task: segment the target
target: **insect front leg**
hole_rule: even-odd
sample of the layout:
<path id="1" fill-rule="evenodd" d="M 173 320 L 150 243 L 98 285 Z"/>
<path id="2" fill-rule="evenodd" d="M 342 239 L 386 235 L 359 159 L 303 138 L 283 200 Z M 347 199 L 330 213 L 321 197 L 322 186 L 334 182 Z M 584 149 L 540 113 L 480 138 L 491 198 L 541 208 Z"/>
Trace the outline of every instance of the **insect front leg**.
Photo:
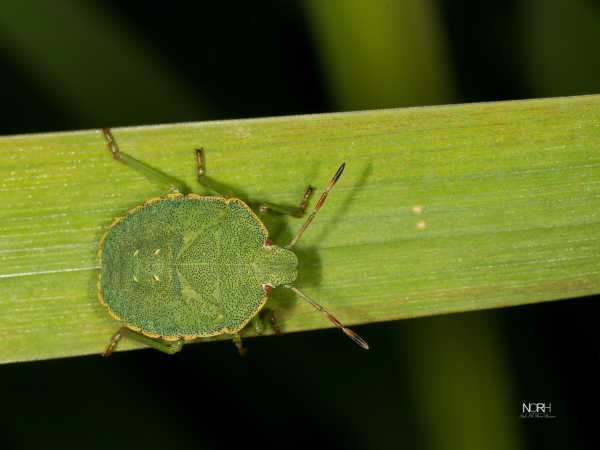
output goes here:
<path id="1" fill-rule="evenodd" d="M 260 313 L 253 317 L 251 321 L 253 326 L 256 333 L 260 335 L 264 333 L 265 326 L 264 325 L 268 322 L 276 335 L 283 335 L 277 321 L 275 314 L 273 310 L 268 308 L 263 308 Z"/>
<path id="2" fill-rule="evenodd" d="M 124 337 L 128 337 L 151 347 L 168 354 L 173 354 L 180 351 L 183 345 L 183 340 L 171 341 L 167 341 L 154 339 L 132 330 L 126 327 L 121 327 L 113 336 L 109 345 L 103 354 L 104 358 L 110 356 L 113 352 L 118 342 Z"/>
<path id="3" fill-rule="evenodd" d="M 306 190 L 300 205 L 297 207 L 293 207 L 285 205 L 281 205 L 270 203 L 264 203 L 260 204 L 259 209 L 259 213 L 264 213 L 269 210 L 280 214 L 289 215 L 297 218 L 301 218 L 305 213 L 309 200 L 312 194 L 314 189 L 310 186 Z"/>

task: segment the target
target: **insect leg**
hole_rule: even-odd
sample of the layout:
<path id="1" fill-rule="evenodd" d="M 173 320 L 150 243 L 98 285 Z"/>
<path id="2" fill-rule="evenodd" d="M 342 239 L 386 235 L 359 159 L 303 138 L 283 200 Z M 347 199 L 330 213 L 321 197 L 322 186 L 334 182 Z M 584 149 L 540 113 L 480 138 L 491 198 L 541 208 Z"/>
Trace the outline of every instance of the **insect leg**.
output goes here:
<path id="1" fill-rule="evenodd" d="M 272 309 L 266 308 L 263 309 L 265 318 L 269 323 L 271 327 L 276 335 L 282 335 L 282 333 L 277 321 L 275 313 Z"/>
<path id="2" fill-rule="evenodd" d="M 282 214 L 289 215 L 297 218 L 301 218 L 305 213 L 309 200 L 314 190 L 310 185 L 306 191 L 303 197 L 302 201 L 298 207 L 292 207 L 283 205 L 279 205 L 270 203 L 262 203 L 259 207 L 259 212 L 263 213 L 269 210 Z"/>
<path id="3" fill-rule="evenodd" d="M 264 323 L 268 321 L 276 335 L 283 335 L 278 324 L 274 311 L 268 308 L 264 308 L 261 312 L 252 318 L 252 323 L 254 327 L 256 333 L 260 335 L 264 333 Z"/>
<path id="4" fill-rule="evenodd" d="M 313 211 L 304 223 L 300 229 L 292 240 L 285 248 L 290 248 L 294 246 L 306 229 L 310 224 L 325 201 L 329 193 L 336 183 L 341 175 L 345 167 L 345 163 L 342 163 L 333 177 L 325 191 L 322 194 Z"/>
<path id="5" fill-rule="evenodd" d="M 244 356 L 246 353 L 246 348 L 243 347 L 241 335 L 239 333 L 235 333 L 232 338 L 233 342 L 238 350 L 240 356 Z"/>
<path id="6" fill-rule="evenodd" d="M 264 324 L 262 318 L 260 314 L 256 314 L 251 320 L 252 325 L 256 333 L 256 334 L 261 335 L 264 333 Z"/>
<path id="7" fill-rule="evenodd" d="M 215 181 L 206 175 L 204 152 L 202 148 L 200 149 L 196 149 L 196 155 L 198 168 L 197 170 L 198 180 L 200 184 L 213 193 L 221 197 L 227 196 L 221 193 L 227 192 L 227 188 L 223 185 Z"/>
<path id="8" fill-rule="evenodd" d="M 103 354 L 104 358 L 110 356 L 113 352 L 117 344 L 124 336 L 135 340 L 156 349 L 168 354 L 173 354 L 181 350 L 183 344 L 183 340 L 171 341 L 158 340 L 145 336 L 126 327 L 121 327 L 113 336 L 109 345 Z"/>
<path id="9" fill-rule="evenodd" d="M 142 173 L 147 177 L 160 183 L 168 185 L 171 191 L 182 193 L 187 193 L 189 190 L 184 183 L 171 176 L 168 175 L 155 168 L 148 165 L 140 161 L 125 153 L 121 152 L 108 127 L 104 127 L 102 130 L 107 142 L 109 148 L 114 159 L 121 162 Z"/>

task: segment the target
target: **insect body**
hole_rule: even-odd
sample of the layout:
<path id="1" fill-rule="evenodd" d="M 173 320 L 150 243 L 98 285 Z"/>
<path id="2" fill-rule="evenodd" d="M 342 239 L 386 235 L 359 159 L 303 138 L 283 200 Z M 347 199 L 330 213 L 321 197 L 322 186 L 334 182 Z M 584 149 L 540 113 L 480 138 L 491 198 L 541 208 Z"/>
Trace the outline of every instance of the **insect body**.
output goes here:
<path id="1" fill-rule="evenodd" d="M 104 355 L 110 355 L 119 340 L 126 335 L 167 353 L 178 352 L 184 341 L 223 334 L 231 334 L 241 354 L 244 350 L 238 333 L 252 320 L 257 320 L 272 288 L 279 286 L 287 287 L 325 314 L 332 322 L 362 347 L 368 349 L 367 343 L 292 285 L 296 278 L 298 259 L 291 249 L 313 219 L 343 170 L 342 164 L 312 213 L 288 246 L 282 247 L 273 244 L 268 238 L 268 231 L 256 214 L 241 199 L 218 196 L 202 196 L 192 193 L 184 195 L 178 191 L 177 181 L 119 151 L 109 129 L 104 131 L 114 158 L 146 173 L 171 183 L 174 191 L 162 198 L 154 198 L 128 212 L 124 217 L 115 220 L 101 239 L 99 254 L 101 269 L 98 282 L 98 297 L 111 315 L 125 324 L 114 336 Z M 203 153 L 197 149 L 199 181 L 210 190 L 215 186 L 204 174 Z M 309 187 L 296 214 L 303 214 L 312 191 Z M 283 207 L 266 204 L 260 210 L 273 209 L 280 212 L 289 212 Z M 278 328 L 271 312 L 271 322 L 276 332 Z"/>

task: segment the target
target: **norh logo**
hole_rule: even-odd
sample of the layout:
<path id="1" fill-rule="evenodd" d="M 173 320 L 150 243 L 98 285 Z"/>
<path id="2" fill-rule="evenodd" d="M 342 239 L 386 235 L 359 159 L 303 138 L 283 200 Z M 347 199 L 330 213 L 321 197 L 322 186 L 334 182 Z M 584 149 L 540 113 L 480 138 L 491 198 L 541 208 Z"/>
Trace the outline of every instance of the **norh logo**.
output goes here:
<path id="1" fill-rule="evenodd" d="M 522 402 L 522 411 L 521 418 L 555 418 L 556 416 L 551 415 L 552 411 L 552 406 L 550 402 L 546 403 L 542 402 Z"/>

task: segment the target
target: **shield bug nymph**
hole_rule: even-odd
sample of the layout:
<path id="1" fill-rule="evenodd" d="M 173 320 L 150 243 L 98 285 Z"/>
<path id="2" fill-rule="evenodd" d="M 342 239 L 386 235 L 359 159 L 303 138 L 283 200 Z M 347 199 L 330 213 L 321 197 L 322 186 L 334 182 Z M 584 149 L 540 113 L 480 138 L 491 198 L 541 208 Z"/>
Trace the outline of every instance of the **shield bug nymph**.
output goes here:
<path id="1" fill-rule="evenodd" d="M 104 127 L 103 131 L 114 159 L 171 186 L 171 192 L 163 197 L 152 198 L 113 222 L 101 239 L 98 255 L 101 268 L 98 283 L 98 297 L 111 316 L 123 323 L 104 352 L 104 356 L 110 356 L 121 337 L 127 336 L 166 353 L 174 353 L 180 350 L 185 341 L 230 333 L 240 353 L 244 352 L 239 332 L 252 320 L 259 331 L 261 324 L 258 313 L 265 310 L 276 333 L 280 332 L 273 312 L 264 308 L 269 293 L 276 287 L 288 288 L 319 311 L 362 348 L 368 349 L 367 343 L 353 331 L 345 327 L 320 305 L 301 292 L 292 283 L 296 280 L 298 260 L 292 249 L 314 218 L 344 170 L 345 164 L 340 166 L 309 216 L 289 244 L 283 247 L 271 243 L 265 225 L 246 203 L 237 198 L 226 198 L 218 193 L 218 185 L 205 175 L 203 149 L 196 150 L 198 182 L 214 195 L 183 194 L 184 188 L 177 180 L 120 151 L 109 129 Z M 309 186 L 298 209 L 267 203 L 260 205 L 259 214 L 269 210 L 301 217 L 305 213 L 312 191 Z"/>

